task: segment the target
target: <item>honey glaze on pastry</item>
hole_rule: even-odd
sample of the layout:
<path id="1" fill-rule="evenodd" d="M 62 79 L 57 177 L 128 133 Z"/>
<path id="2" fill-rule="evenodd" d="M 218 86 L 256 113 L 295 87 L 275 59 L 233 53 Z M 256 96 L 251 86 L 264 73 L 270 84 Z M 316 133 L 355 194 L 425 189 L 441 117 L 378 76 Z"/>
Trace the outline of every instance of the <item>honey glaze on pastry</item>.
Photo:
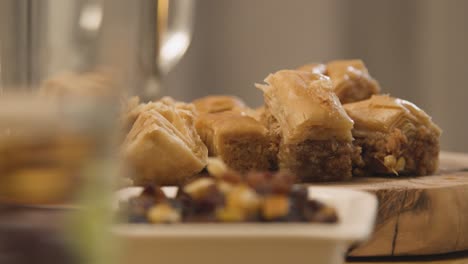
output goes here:
<path id="1" fill-rule="evenodd" d="M 208 150 L 201 140 L 195 129 L 195 122 L 196 112 L 193 105 L 176 102 L 173 99 L 166 97 L 157 102 L 153 102 L 146 104 L 140 106 L 140 111 L 134 123 L 123 144 L 123 153 L 125 158 L 134 171 L 133 178 L 136 185 L 158 184 L 161 185 L 176 185 L 184 182 L 202 170 L 206 166 Z"/>
<path id="2" fill-rule="evenodd" d="M 426 113 L 410 102 L 385 95 L 373 96 L 367 100 L 345 105 L 346 112 L 355 122 L 353 133 L 356 145 L 362 148 L 363 166 L 358 167 L 357 172 L 365 175 L 384 174 L 429 175 L 433 173 L 438 169 L 439 139 L 441 131 Z"/>
<path id="3" fill-rule="evenodd" d="M 330 62 L 327 65 L 327 70 L 326 74 L 330 77 L 333 83 L 333 89 L 343 104 L 364 100 L 368 98 L 372 95 L 380 93 L 380 87 L 377 81 L 371 77 L 367 69 L 361 60 L 339 60 Z"/>
<path id="4" fill-rule="evenodd" d="M 226 111 L 239 110 L 246 108 L 245 104 L 242 100 L 235 96 L 221 95 L 214 96 L 208 96 L 201 98 L 197 99 L 192 102 L 199 113 L 214 113 Z"/>
<path id="5" fill-rule="evenodd" d="M 280 169 L 287 170 L 298 176 L 304 181 L 314 181 L 343 180 L 351 177 L 352 165 L 353 160 L 359 152 L 352 146 L 352 134 L 353 122 L 346 113 L 332 89 L 332 81 L 326 76 L 310 72 L 289 70 L 282 70 L 270 75 L 265 79 L 266 85 L 257 85 L 264 93 L 266 107 L 265 111 L 270 113 L 270 128 L 277 126 L 277 130 L 280 134 L 278 158 Z"/>
<path id="6" fill-rule="evenodd" d="M 301 66 L 296 69 L 298 70 L 322 74 L 329 76 L 333 84 L 332 88 L 342 104 L 344 104 L 364 100 L 370 98 L 372 95 L 380 93 L 380 86 L 376 80 L 372 78 L 362 60 L 335 60 L 337 61 L 332 61 L 325 65 L 318 63 L 312 63 Z"/>
<path id="7" fill-rule="evenodd" d="M 247 106 L 241 99 L 235 96 L 229 95 L 215 95 L 211 96 L 208 96 L 197 99 L 192 102 L 200 115 L 211 113 L 219 113 L 228 111 L 232 112 L 236 112 L 244 116 L 249 116 L 257 120 L 259 120 L 261 112 L 261 108 L 257 109 L 252 109 Z"/>
<path id="8" fill-rule="evenodd" d="M 341 104 L 330 88 L 332 84 L 329 78 L 323 75 L 291 70 L 283 70 L 269 76 L 265 79 L 266 85 L 256 85 L 263 91 L 267 109 L 279 123 L 283 136 L 284 143 L 294 143 L 300 141 L 306 138 L 317 140 L 323 140 L 334 138 L 341 140 L 352 140 L 351 131 L 353 126 L 353 122 L 342 108 Z"/>

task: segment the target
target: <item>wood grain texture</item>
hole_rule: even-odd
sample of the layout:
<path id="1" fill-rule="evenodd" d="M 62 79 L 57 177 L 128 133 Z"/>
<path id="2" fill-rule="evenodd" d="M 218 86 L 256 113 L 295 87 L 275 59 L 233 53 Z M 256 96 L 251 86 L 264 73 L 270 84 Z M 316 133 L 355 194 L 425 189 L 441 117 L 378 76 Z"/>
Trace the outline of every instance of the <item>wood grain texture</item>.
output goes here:
<path id="1" fill-rule="evenodd" d="M 378 260 L 380 261 L 350 261 L 345 263 L 350 264 L 464 264 L 468 263 L 468 258 L 462 258 L 458 259 L 447 259 L 429 260 L 425 260 L 417 261 L 419 260 L 402 261 L 398 261 L 392 260 L 384 261 Z"/>
<path id="2" fill-rule="evenodd" d="M 468 154 L 442 152 L 440 158 L 440 170 L 436 175 L 420 177 L 394 177 L 356 178 L 350 182 L 342 183 L 329 183 L 325 185 L 369 191 L 377 195 L 379 202 L 378 216 L 374 233 L 370 240 L 350 251 L 349 256 L 397 256 L 438 254 L 468 250 Z"/>
<path id="3" fill-rule="evenodd" d="M 348 257 L 346 264 L 388 264 L 392 263 L 397 264 L 416 264 L 420 263 L 429 264 L 455 264 L 468 263 L 468 251 L 461 251 L 463 252 L 458 252 L 446 254 L 438 255 L 412 256 L 404 256 L 396 257 L 398 256 L 382 257 Z"/>

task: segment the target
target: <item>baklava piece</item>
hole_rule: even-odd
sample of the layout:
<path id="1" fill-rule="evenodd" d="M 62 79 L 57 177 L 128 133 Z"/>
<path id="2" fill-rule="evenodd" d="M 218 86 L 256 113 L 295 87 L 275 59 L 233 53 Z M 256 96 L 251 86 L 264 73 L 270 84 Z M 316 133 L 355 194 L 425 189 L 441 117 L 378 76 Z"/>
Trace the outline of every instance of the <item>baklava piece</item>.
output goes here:
<path id="1" fill-rule="evenodd" d="M 280 169 L 289 171 L 297 176 L 303 181 L 328 181 L 349 179 L 352 175 L 352 162 L 358 151 L 353 147 L 351 131 L 354 123 L 348 116 L 331 88 L 332 84 L 329 78 L 323 75 L 303 71 L 283 70 L 270 75 L 265 79 L 266 85 L 256 85 L 263 91 L 266 105 L 267 118 L 271 128 L 275 128 L 280 137 L 278 160 Z"/>
<path id="2" fill-rule="evenodd" d="M 233 96 L 221 95 L 216 96 L 208 96 L 201 98 L 197 99 L 192 102 L 197 110 L 200 114 L 205 113 L 217 113 L 217 112 L 242 110 L 247 107 L 242 100 L 237 97 Z"/>
<path id="3" fill-rule="evenodd" d="M 253 170 L 268 170 L 272 168 L 276 162 L 275 160 L 276 154 L 271 151 L 268 130 L 258 121 L 253 118 L 234 111 L 227 111 L 225 112 L 200 115 L 196 123 L 196 129 L 208 149 L 210 156 L 217 156 L 223 160 L 231 169 L 242 172 Z"/>
<path id="4" fill-rule="evenodd" d="M 371 77 L 367 69 L 361 60 L 340 60 L 336 61 L 328 62 L 326 74 L 331 78 L 333 85 L 333 90 L 339 98 L 342 104 L 344 104 L 364 100 L 370 98 L 372 95 L 380 93 L 380 87 L 377 81 Z"/>
<path id="5" fill-rule="evenodd" d="M 364 64 L 361 60 L 338 60 L 336 61 L 331 61 L 326 65 L 318 63 L 313 63 L 304 65 L 297 68 L 297 70 L 304 71 L 326 75 L 330 77 L 333 84 L 332 88 L 340 100 L 341 103 L 344 104 L 364 100 L 370 98 L 372 95 L 380 93 L 380 87 L 377 81 L 372 78 Z"/>
<path id="6" fill-rule="evenodd" d="M 228 111 L 235 112 L 245 116 L 249 116 L 257 120 L 259 120 L 260 113 L 258 109 L 252 109 L 247 106 L 241 99 L 235 96 L 225 95 L 215 95 L 213 96 L 208 96 L 201 98 L 197 99 L 192 102 L 199 114 L 214 113 L 219 113 Z"/>
<path id="7" fill-rule="evenodd" d="M 205 166 L 207 162 L 207 149 L 196 132 L 195 127 L 195 117 L 196 113 L 194 107 L 190 104 L 178 103 L 170 98 L 163 98 L 162 100 L 144 105 L 126 138 L 123 145 L 123 153 L 130 166 L 134 171 L 132 177 L 136 185 L 158 184 L 163 185 L 176 185 L 184 182 L 202 170 Z"/>
<path id="8" fill-rule="evenodd" d="M 276 156 L 278 154 L 281 141 L 281 129 L 279 124 L 268 109 L 267 106 L 263 106 L 263 107 L 257 110 L 258 115 L 258 119 L 261 124 L 267 128 L 268 132 L 268 136 L 270 140 L 269 144 L 270 146 L 271 153 L 275 153 Z M 273 163 L 272 169 L 277 171 L 278 167 L 278 163 L 277 156 Z"/>
<path id="9" fill-rule="evenodd" d="M 378 174 L 411 175 L 428 175 L 433 173 L 438 169 L 439 138 L 441 131 L 439 127 L 433 123 L 427 114 L 410 102 L 385 95 L 373 96 L 367 100 L 350 104 L 344 106 L 348 114 L 355 122 L 353 133 L 356 145 L 362 148 L 362 156 L 364 164 L 356 169 L 356 174 L 373 175 Z"/>

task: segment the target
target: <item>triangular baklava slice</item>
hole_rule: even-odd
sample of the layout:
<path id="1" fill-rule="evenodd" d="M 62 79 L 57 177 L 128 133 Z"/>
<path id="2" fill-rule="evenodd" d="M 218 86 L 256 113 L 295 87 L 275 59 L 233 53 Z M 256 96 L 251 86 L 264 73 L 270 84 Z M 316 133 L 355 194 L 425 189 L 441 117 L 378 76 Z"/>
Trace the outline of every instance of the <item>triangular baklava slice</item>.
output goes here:
<path id="1" fill-rule="evenodd" d="M 196 132 L 195 127 L 195 119 L 196 113 L 193 105 L 176 102 L 170 98 L 163 98 L 162 100 L 142 105 L 140 107 L 134 123 L 123 144 L 123 150 L 124 156 L 134 171 L 132 176 L 135 184 L 140 185 L 152 184 L 169 185 L 176 185 L 184 182 L 202 170 L 207 163 L 207 149 Z"/>

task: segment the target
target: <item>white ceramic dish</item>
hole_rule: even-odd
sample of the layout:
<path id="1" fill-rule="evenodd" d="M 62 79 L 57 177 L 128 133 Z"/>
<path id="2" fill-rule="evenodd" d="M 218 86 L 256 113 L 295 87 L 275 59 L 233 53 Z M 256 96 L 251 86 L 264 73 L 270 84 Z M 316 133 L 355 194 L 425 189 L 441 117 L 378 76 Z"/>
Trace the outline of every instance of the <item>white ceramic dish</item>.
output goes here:
<path id="1" fill-rule="evenodd" d="M 320 187 L 309 187 L 310 196 L 333 206 L 337 209 L 340 220 L 338 224 L 292 223 L 278 223 L 274 224 L 258 223 L 232 224 L 181 224 L 167 225 L 127 224 L 115 226 L 114 233 L 121 240 L 122 244 L 121 259 L 123 264 L 133 263 L 138 264 L 161 263 L 168 264 L 222 264 L 259 263 L 278 264 L 290 263 L 299 264 L 306 263 L 335 264 L 342 263 L 347 250 L 351 244 L 366 240 L 373 230 L 377 206 L 377 199 L 371 194 L 358 191 L 344 189 Z M 119 199 L 127 199 L 142 192 L 140 188 L 129 188 L 118 192 Z M 176 191 L 173 187 L 163 190 L 169 195 L 173 195 Z"/>

